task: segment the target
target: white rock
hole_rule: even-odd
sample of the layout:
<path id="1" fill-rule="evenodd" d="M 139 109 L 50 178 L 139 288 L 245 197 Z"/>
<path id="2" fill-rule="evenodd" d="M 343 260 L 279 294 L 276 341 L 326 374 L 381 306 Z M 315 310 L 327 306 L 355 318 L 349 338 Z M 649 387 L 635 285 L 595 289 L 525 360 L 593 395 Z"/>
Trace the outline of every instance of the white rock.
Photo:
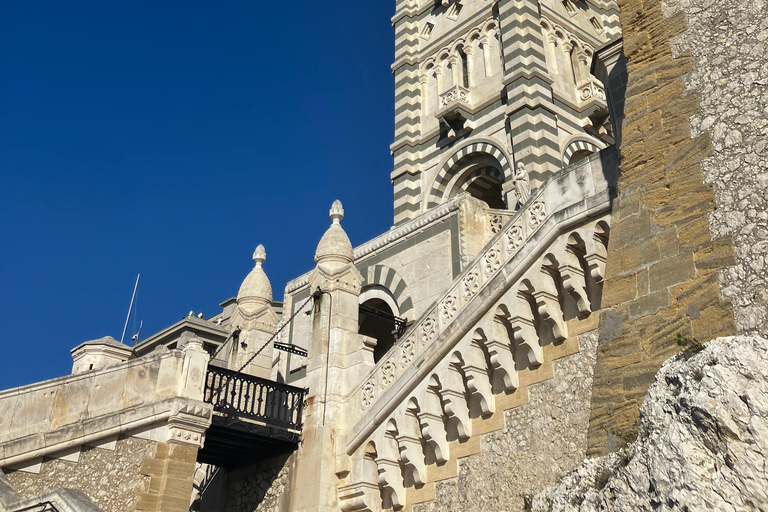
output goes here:
<path id="1" fill-rule="evenodd" d="M 768 510 L 768 340 L 758 337 L 741 336 L 720 338 L 709 343 L 704 350 L 690 358 L 675 356 L 663 365 L 647 394 L 641 412 L 638 440 L 623 451 L 597 459 L 586 460 L 581 467 L 565 477 L 556 485 L 540 493 L 534 498 L 533 510 L 560 511 L 707 511 Z"/>

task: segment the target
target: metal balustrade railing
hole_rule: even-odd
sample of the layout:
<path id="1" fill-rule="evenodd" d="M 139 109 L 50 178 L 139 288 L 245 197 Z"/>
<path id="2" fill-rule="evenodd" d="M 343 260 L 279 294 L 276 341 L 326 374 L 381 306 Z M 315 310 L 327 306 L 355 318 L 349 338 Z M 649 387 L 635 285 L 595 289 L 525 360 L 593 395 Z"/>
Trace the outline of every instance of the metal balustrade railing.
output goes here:
<path id="1" fill-rule="evenodd" d="M 204 402 L 212 404 L 216 412 L 263 422 L 269 426 L 276 426 L 299 431 L 302 424 L 302 415 L 305 390 L 292 386 L 222 368 L 209 366 L 207 373 L 204 394 Z"/>

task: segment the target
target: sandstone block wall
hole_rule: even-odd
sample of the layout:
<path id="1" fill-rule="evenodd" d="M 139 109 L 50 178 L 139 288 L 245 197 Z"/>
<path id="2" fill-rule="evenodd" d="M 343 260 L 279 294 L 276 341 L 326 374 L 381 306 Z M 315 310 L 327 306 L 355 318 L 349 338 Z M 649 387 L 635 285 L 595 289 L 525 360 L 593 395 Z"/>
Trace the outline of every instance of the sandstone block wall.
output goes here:
<path id="1" fill-rule="evenodd" d="M 83 447 L 78 463 L 61 459 L 48 459 L 43 462 L 39 475 L 5 469 L 6 475 L 13 488 L 24 497 L 28 498 L 60 488 L 68 488 L 80 490 L 88 496 L 105 512 L 122 512 L 133 508 L 138 493 L 146 491 L 149 483 L 149 477 L 141 473 L 142 461 L 147 457 L 151 457 L 155 450 L 156 442 L 131 437 L 118 439 L 113 448 Z"/>
<path id="2" fill-rule="evenodd" d="M 604 454 L 622 433 L 635 430 L 640 403 L 662 362 L 680 350 L 673 340 L 678 333 L 705 341 L 732 333 L 765 330 L 766 298 L 764 250 L 768 236 L 765 187 L 766 107 L 766 12 L 764 0 L 744 3 L 701 0 L 674 0 L 664 5 L 660 0 L 620 0 L 628 78 L 618 199 L 613 213 L 589 437 L 589 455 Z"/>

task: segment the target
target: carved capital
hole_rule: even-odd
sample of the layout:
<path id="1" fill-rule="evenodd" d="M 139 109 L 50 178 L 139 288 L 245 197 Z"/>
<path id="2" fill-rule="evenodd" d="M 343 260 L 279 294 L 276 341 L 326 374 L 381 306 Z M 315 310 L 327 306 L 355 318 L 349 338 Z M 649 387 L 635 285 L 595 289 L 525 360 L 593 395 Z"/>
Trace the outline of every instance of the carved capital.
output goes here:
<path id="1" fill-rule="evenodd" d="M 177 401 L 173 405 L 170 417 L 167 424 L 167 442 L 171 443 L 188 445 L 202 448 L 205 437 L 205 433 L 211 424 L 213 407 L 212 405 L 198 402 L 188 401 Z"/>

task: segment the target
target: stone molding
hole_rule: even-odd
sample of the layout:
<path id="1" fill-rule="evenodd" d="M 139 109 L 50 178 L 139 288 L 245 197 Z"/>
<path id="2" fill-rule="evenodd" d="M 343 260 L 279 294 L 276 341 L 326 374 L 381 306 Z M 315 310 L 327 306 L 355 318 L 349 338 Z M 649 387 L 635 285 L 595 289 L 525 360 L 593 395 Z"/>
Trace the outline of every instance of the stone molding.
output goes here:
<path id="1" fill-rule="evenodd" d="M 183 437 L 188 433 L 205 431 L 210 424 L 213 409 L 211 405 L 183 398 L 173 398 L 154 403 L 133 407 L 99 417 L 93 418 L 52 431 L 22 437 L 0 444 L 0 467 L 5 467 L 22 464 L 43 457 L 52 457 L 76 447 L 96 445 L 103 440 L 119 435 L 130 435 L 134 433 L 139 437 L 153 437 L 149 431 L 154 430 L 161 434 L 160 430 L 170 425 L 177 432 L 184 432 Z M 204 439 L 190 441 L 183 438 L 183 444 L 202 444 Z M 170 434 L 165 434 L 165 438 L 172 442 Z"/>
<path id="2" fill-rule="evenodd" d="M 354 249 L 354 258 L 357 263 L 377 251 L 402 242 L 410 236 L 424 230 L 459 209 L 460 204 L 466 194 L 463 194 L 417 217 L 391 229 L 387 232 L 361 245 Z M 311 270 L 303 275 L 288 282 L 286 286 L 286 294 L 291 294 L 307 286 Z"/>

